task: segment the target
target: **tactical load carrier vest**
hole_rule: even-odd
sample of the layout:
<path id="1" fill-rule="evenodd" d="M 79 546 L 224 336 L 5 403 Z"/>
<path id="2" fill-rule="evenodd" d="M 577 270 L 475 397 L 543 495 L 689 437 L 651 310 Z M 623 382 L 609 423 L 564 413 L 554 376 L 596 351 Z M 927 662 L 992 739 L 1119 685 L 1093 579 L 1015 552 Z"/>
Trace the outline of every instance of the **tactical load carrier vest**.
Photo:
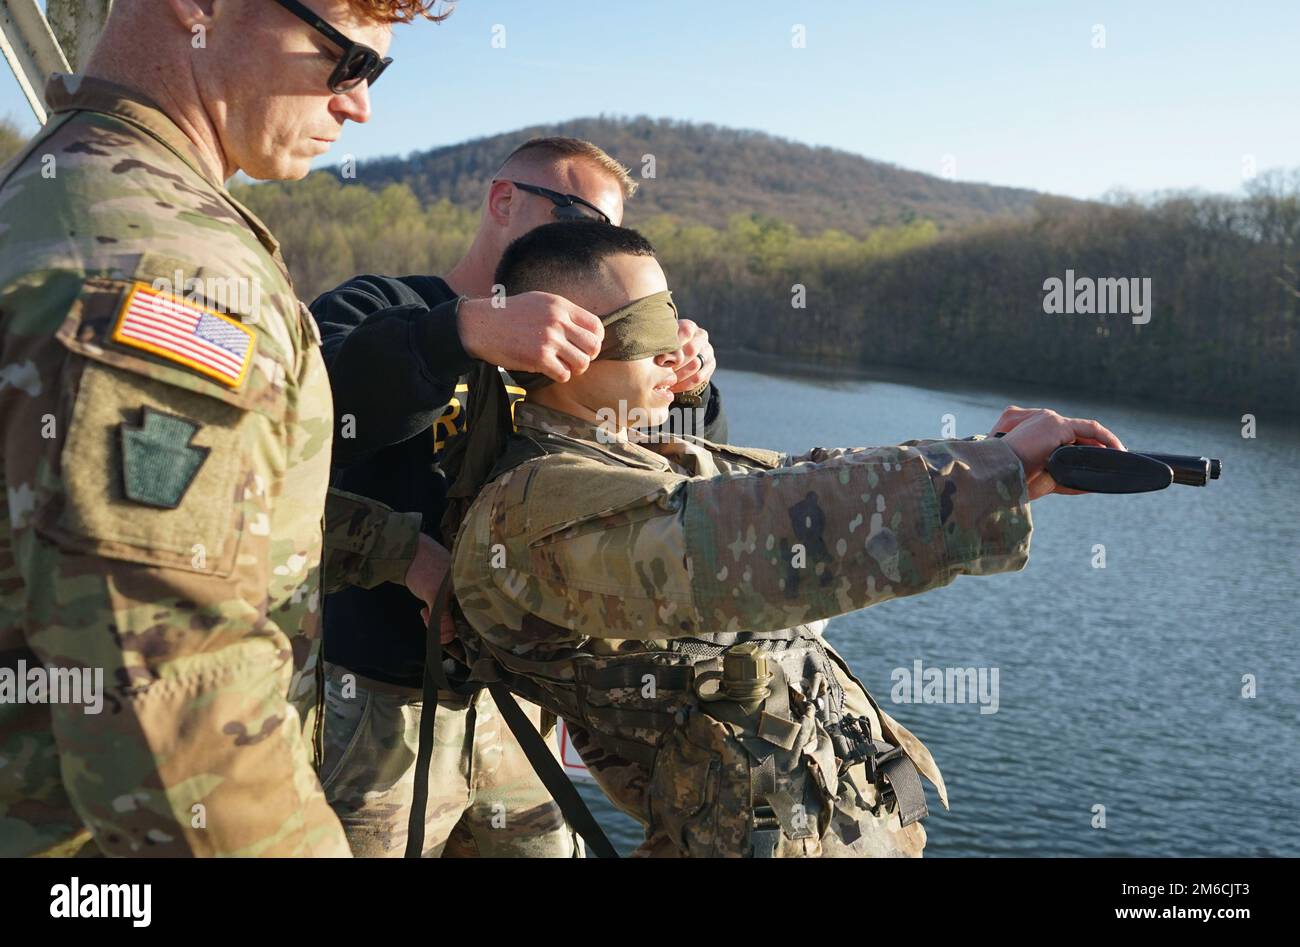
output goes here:
<path id="1" fill-rule="evenodd" d="M 466 693 L 488 686 L 520 743 L 570 823 L 599 855 L 613 857 L 614 851 L 539 734 L 511 697 L 513 693 L 566 720 L 577 741 L 644 767 L 650 775 L 647 812 L 630 814 L 649 824 L 649 835 L 662 830 L 683 855 L 737 854 L 764 857 L 822 854 L 918 854 L 925 835 L 907 851 L 881 825 L 896 814 L 899 829 L 926 817 L 927 807 L 917 769 L 893 735 L 878 705 L 819 634 L 824 621 L 768 633 L 732 633 L 668 639 L 666 650 L 644 641 L 645 647 L 606 656 L 574 648 L 535 662 L 481 639 L 453 606 L 461 646 L 460 673 L 448 676 L 438 632 L 440 609 L 435 609 L 429 627 L 426 685 L 407 855 L 418 857 L 421 851 L 437 688 Z M 486 482 L 555 452 L 582 453 L 610 462 L 583 442 L 555 434 L 513 436 Z M 875 718 L 849 713 L 838 673 L 861 687 Z M 775 465 L 769 452 L 727 447 L 738 459 L 769 468 Z M 448 580 L 438 605 L 451 604 Z M 866 831 L 881 837 L 857 843 Z"/>

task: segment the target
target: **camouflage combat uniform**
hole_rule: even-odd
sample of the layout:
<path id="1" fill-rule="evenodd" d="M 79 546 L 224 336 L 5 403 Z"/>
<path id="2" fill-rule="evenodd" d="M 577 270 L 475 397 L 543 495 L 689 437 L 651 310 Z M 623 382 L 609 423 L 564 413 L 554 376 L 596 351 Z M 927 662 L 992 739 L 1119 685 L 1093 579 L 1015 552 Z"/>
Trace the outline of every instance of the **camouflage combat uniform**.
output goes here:
<path id="1" fill-rule="evenodd" d="M 581 857 L 583 849 L 511 733 L 487 689 L 467 697 L 439 691 L 425 814 L 423 857 Z M 415 780 L 423 699 L 420 691 L 368 678 L 327 663 L 324 760 L 320 772 L 325 795 L 341 821 L 353 854 L 362 857 L 399 857 L 405 853 Z M 535 727 L 544 729 L 542 709 L 522 701 L 521 706 Z"/>
<path id="2" fill-rule="evenodd" d="M 885 600 L 943 586 L 957 575 L 1017 571 L 1027 562 L 1031 524 L 1023 468 L 1009 446 L 997 440 L 916 441 L 897 447 L 815 450 L 799 458 L 679 437 L 657 443 L 605 442 L 594 424 L 527 402 L 515 411 L 519 435 L 462 522 L 453 553 L 454 589 L 470 633 L 462 633 L 472 661 L 491 656 L 512 689 L 566 717 L 584 760 L 613 803 L 647 827 L 639 854 L 801 856 L 920 855 L 926 836 L 919 821 L 903 825 L 863 760 L 839 750 L 844 733 L 871 731 L 862 742 L 898 760 L 898 746 L 948 803 L 941 775 L 923 744 L 876 705 L 821 635 L 822 620 Z M 774 675 L 769 695 L 757 712 L 742 711 L 709 688 L 730 649 L 741 643 L 760 648 Z"/>
<path id="3" fill-rule="evenodd" d="M 182 132 L 157 106 L 121 86 L 75 76 L 55 76 L 45 92 L 53 117 L 31 145 L 0 174 L 0 580 L 0 668 L 102 668 L 103 712 L 88 715 L 79 704 L 0 701 L 0 855 L 69 853 L 82 849 L 110 854 L 347 855 L 345 836 L 323 795 L 312 764 L 320 751 L 317 646 L 321 589 L 322 512 L 327 489 L 332 421 L 330 393 L 312 319 L 295 295 L 276 242 L 257 218 L 232 199 Z M 335 579 L 374 583 L 401 578 L 414 552 L 419 519 L 341 495 L 329 518 L 342 535 Z"/>

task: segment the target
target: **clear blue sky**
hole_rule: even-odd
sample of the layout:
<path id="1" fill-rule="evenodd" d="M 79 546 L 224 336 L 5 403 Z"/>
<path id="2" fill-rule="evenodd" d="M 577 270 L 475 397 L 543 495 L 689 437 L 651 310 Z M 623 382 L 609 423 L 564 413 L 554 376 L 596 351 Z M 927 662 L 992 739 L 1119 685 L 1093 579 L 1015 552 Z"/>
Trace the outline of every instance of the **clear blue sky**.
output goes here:
<path id="1" fill-rule="evenodd" d="M 1081 197 L 1096 197 L 1114 186 L 1140 192 L 1176 187 L 1231 192 L 1240 189 L 1245 154 L 1260 168 L 1300 166 L 1300 1 L 1222 2 L 1218 0 L 1013 0 L 917 2 L 906 0 L 801 0 L 797 3 L 730 0 L 463 0 L 448 22 L 398 27 L 391 53 L 396 60 L 374 92 L 375 117 L 364 127 L 350 125 L 327 161 L 405 153 L 543 122 L 601 114 L 644 114 L 759 129 L 808 144 L 827 145 L 935 174 L 952 155 L 957 179 L 1021 186 Z M 0 112 L 32 126 L 31 115 L 6 70 L 0 78 Z M 793 25 L 806 26 L 807 47 L 791 48 Z M 492 48 L 493 28 L 505 27 L 505 48 Z M 1095 24 L 1105 28 L 1105 48 L 1093 48 Z"/>

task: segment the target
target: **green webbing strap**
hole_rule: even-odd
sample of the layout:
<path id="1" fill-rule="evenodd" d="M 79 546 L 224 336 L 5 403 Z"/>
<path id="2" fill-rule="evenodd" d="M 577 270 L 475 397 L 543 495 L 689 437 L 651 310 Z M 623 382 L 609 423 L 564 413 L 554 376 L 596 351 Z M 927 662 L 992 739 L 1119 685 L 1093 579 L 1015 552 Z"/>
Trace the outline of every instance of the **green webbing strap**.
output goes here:
<path id="1" fill-rule="evenodd" d="M 429 771 L 433 750 L 434 723 L 440 688 L 461 695 L 470 695 L 482 688 L 481 684 L 455 684 L 449 680 L 444 669 L 441 639 L 441 617 L 450 607 L 451 585 L 449 572 L 438 591 L 426 631 L 426 659 L 416 768 L 405 857 L 418 859 L 423 853 L 428 793 Z M 551 752 L 545 740 L 532 724 L 504 685 L 489 683 L 488 688 L 512 732 L 548 791 L 555 800 L 568 824 L 581 835 L 597 857 L 617 858 L 618 854 Z"/>
<path id="2" fill-rule="evenodd" d="M 447 681 L 442 665 L 442 651 L 440 635 L 441 619 L 449 604 L 451 584 L 449 572 L 444 578 L 435 599 L 426 631 L 426 657 L 416 765 L 411 808 L 408 818 L 408 834 L 405 858 L 421 858 L 423 853 L 428 793 L 429 771 L 433 750 L 434 723 L 438 702 L 438 690 L 440 686 L 461 695 L 473 694 L 478 688 L 473 686 L 463 687 L 454 685 Z"/>
<path id="3" fill-rule="evenodd" d="M 567 822 L 589 845 L 598 858 L 619 858 L 618 854 L 593 816 L 573 784 L 553 755 L 549 746 L 516 702 L 512 693 L 501 683 L 486 685 L 502 714 L 543 784 L 559 806 Z"/>
<path id="4" fill-rule="evenodd" d="M 913 762 L 901 749 L 880 741 L 872 741 L 881 760 L 878 764 L 878 771 L 881 779 L 893 792 L 901 828 L 927 817 L 928 811 L 923 786 L 918 772 Z M 877 789 L 883 792 L 883 787 Z"/>

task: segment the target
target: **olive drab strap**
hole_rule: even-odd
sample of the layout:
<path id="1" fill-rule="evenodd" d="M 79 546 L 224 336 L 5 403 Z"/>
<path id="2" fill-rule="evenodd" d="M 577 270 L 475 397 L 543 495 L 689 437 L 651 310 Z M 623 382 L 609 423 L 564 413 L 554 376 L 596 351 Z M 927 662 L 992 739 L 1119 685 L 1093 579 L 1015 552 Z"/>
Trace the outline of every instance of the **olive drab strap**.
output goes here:
<path id="1" fill-rule="evenodd" d="M 451 585 L 449 572 L 441 584 L 430 612 L 429 624 L 426 630 L 426 657 L 415 775 L 411 808 L 408 817 L 408 833 L 405 858 L 421 858 L 423 853 L 428 794 L 429 771 L 433 750 L 434 721 L 438 703 L 439 676 L 446 677 L 442 672 L 441 618 L 449 606 Z M 472 694 L 477 688 L 448 687 L 458 694 Z"/>
<path id="2" fill-rule="evenodd" d="M 503 684 L 495 683 L 487 686 L 510 728 L 545 787 L 559 806 L 567 822 L 589 845 L 598 858 L 619 858 L 618 854 L 552 753 L 549 746 L 516 702 L 512 693 Z"/>
<path id="3" fill-rule="evenodd" d="M 405 857 L 418 859 L 423 854 L 428 795 L 429 771 L 433 750 L 434 723 L 440 689 L 463 695 L 471 695 L 486 686 L 519 744 L 568 823 L 587 843 L 598 858 L 619 858 L 618 854 L 552 753 L 546 741 L 529 720 L 508 689 L 498 682 L 487 683 L 472 681 L 456 684 L 449 679 L 443 664 L 441 637 L 441 619 L 451 606 L 451 580 L 449 572 L 438 589 L 426 631 L 426 659 L 415 778 Z"/>
<path id="4" fill-rule="evenodd" d="M 904 728 L 885 713 L 875 699 L 842 659 L 835 652 L 830 652 L 831 658 L 847 677 L 859 686 L 877 715 L 884 738 L 895 741 L 892 747 L 873 740 L 869 723 L 865 718 L 857 718 L 857 722 L 847 719 L 841 722 L 841 728 L 856 726 L 866 734 L 848 735 L 849 739 L 871 743 L 873 750 L 881 746 L 889 751 L 876 760 L 877 766 L 868 765 L 868 771 L 874 783 L 877 774 L 883 775 L 886 784 L 880 786 L 882 797 L 889 787 L 898 801 L 901 826 L 905 826 L 929 815 L 920 776 L 925 775 L 934 784 L 943 805 L 948 806 L 946 788 L 941 777 L 924 747 Z M 908 751 L 905 741 L 891 726 L 891 722 L 925 753 L 930 765 L 926 768 L 917 762 Z M 837 756 L 843 757 L 837 744 Z M 905 766 L 900 760 L 907 760 Z"/>
<path id="5" fill-rule="evenodd" d="M 897 804 L 900 826 L 904 827 L 926 817 L 928 813 L 924 790 L 916 767 L 900 746 L 893 747 L 876 740 L 875 745 L 877 753 L 868 767 L 868 772 L 873 782 L 877 782 L 881 792 L 881 798 L 887 809 L 891 798 Z"/>

